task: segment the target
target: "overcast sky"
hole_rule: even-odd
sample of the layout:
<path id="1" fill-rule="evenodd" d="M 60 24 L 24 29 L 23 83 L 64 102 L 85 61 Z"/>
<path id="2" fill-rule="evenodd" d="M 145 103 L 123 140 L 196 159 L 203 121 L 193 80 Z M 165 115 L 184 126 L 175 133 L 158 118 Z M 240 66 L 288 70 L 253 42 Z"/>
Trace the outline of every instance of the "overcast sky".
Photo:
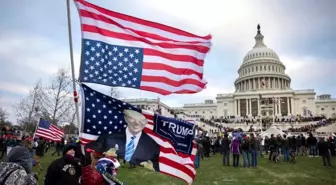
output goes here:
<path id="1" fill-rule="evenodd" d="M 266 45 L 274 50 L 279 55 L 280 59 L 287 67 L 286 72 L 292 79 L 291 88 L 296 89 L 315 89 L 317 94 L 328 93 L 335 97 L 336 91 L 336 0 L 278 0 L 230 0 L 182 0 L 90 0 L 88 1 L 112 10 L 169 25 L 200 35 L 205 35 L 209 33 L 213 35 L 213 46 L 205 61 L 204 77 L 208 82 L 207 89 L 197 94 L 191 95 L 180 95 L 160 96 L 161 101 L 171 106 L 181 106 L 185 103 L 198 103 L 210 98 L 215 99 L 216 94 L 234 92 L 234 81 L 238 76 L 237 71 L 246 53 L 254 46 L 257 24 L 261 23 L 261 32 L 265 36 L 264 41 Z M 28 93 L 39 78 L 44 83 L 48 83 L 51 75 L 61 68 L 70 68 L 70 62 L 67 29 L 66 0 L 1 0 L 0 13 L 0 62 L 0 93 L 2 97 L 0 103 L 11 115 L 9 120 L 16 121 L 12 111 L 12 106 Z M 81 38 L 79 18 L 73 2 L 71 2 L 71 11 L 76 69 L 76 74 L 78 77 Z M 129 89 L 120 89 L 123 98 L 157 98 L 158 94 Z M 99 90 L 106 91 L 105 87 L 99 86 Z"/>

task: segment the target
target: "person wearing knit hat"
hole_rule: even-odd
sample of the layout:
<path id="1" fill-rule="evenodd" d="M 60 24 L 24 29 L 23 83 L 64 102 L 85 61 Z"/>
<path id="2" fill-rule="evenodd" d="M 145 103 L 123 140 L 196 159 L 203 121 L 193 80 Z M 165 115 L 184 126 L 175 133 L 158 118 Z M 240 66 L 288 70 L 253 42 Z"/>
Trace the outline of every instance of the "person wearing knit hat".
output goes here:
<path id="1" fill-rule="evenodd" d="M 70 145 L 66 145 L 63 149 L 63 155 L 61 158 L 57 159 L 50 164 L 44 179 L 44 185 L 64 185 L 66 184 L 77 185 L 81 184 L 81 164 L 79 159 L 75 158 L 75 149 L 76 149 L 74 145 L 68 144 Z"/>

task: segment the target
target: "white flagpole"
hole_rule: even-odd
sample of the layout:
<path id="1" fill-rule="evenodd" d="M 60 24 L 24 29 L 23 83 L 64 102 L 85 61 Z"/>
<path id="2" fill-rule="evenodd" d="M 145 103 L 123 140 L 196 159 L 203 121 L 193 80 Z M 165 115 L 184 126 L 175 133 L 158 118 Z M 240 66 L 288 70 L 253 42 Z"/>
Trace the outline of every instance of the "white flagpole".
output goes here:
<path id="1" fill-rule="evenodd" d="M 74 65 L 73 48 L 72 40 L 71 25 L 71 21 L 70 4 L 70 0 L 67 0 L 67 11 L 68 29 L 69 42 L 70 52 L 71 70 L 72 74 L 72 78 L 73 88 L 74 92 L 73 92 L 75 104 L 76 115 L 78 127 L 79 129 L 79 134 L 80 132 L 80 127 L 81 129 L 79 116 L 78 101 L 78 94 L 76 90 L 75 72 Z"/>

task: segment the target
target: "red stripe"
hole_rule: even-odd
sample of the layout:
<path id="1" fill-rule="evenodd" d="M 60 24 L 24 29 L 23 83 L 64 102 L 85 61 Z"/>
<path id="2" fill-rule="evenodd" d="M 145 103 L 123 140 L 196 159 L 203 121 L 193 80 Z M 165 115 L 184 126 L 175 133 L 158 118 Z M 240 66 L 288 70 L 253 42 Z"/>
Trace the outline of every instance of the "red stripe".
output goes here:
<path id="1" fill-rule="evenodd" d="M 169 95 L 174 93 L 175 94 L 193 94 L 198 92 L 199 91 L 185 90 L 175 91 L 173 92 L 167 91 L 159 88 L 146 86 L 140 86 L 141 91 L 142 90 L 154 92 L 164 95 Z"/>
<path id="2" fill-rule="evenodd" d="M 206 53 L 209 51 L 210 47 L 208 47 L 201 45 L 196 45 L 203 42 L 183 42 L 175 40 L 168 38 L 163 37 L 159 35 L 153 34 L 150 33 L 137 30 L 127 27 L 124 26 L 118 23 L 111 19 L 101 15 L 96 14 L 92 12 L 86 11 L 88 10 L 81 10 L 83 9 L 79 10 L 81 16 L 85 17 L 90 18 L 104 22 L 108 24 L 112 24 L 116 26 L 125 30 L 129 30 L 133 32 L 142 37 L 160 41 L 166 41 L 182 43 L 189 43 L 187 44 L 169 45 L 168 44 L 166 48 L 183 48 L 188 49 L 195 50 L 202 53 Z"/>
<path id="3" fill-rule="evenodd" d="M 201 83 L 203 82 L 193 79 L 184 79 L 179 81 L 175 81 L 170 79 L 166 77 L 156 76 L 148 76 L 144 75 L 141 77 L 141 81 L 148 82 L 159 82 L 169 84 L 171 86 L 177 87 L 181 86 L 185 84 L 190 84 L 198 86 L 201 88 L 205 88 L 206 84 L 207 83 Z"/>
<path id="4" fill-rule="evenodd" d="M 87 32 L 96 33 L 103 36 L 111 38 L 119 39 L 129 41 L 138 41 L 143 42 L 149 45 L 158 46 L 162 48 L 173 48 L 184 49 L 188 49 L 190 48 L 186 48 L 185 45 L 181 45 L 168 43 L 155 43 L 146 39 L 147 38 L 137 37 L 123 33 L 116 32 L 97 27 L 97 26 L 82 24 L 82 31 Z M 194 59 L 192 61 L 198 60 L 197 58 L 187 55 L 181 55 L 184 56 L 184 57 L 188 56 Z M 169 55 L 168 53 L 164 53 L 165 55 Z M 181 56 L 180 55 L 176 55 L 179 56 Z"/>
<path id="5" fill-rule="evenodd" d="M 147 61 L 143 63 L 143 69 L 156 70 L 160 70 L 167 71 L 174 74 L 179 75 L 197 75 L 201 80 L 203 76 L 203 73 L 198 72 L 194 70 L 187 68 L 179 68 L 173 67 L 169 65 L 158 63 L 156 63 L 148 62 Z"/>
<path id="6" fill-rule="evenodd" d="M 167 165 L 180 170 L 181 171 L 182 171 L 192 178 L 196 175 L 189 169 L 183 165 L 179 163 L 176 162 L 164 157 L 159 157 L 159 162 L 163 163 Z"/>
<path id="7" fill-rule="evenodd" d="M 175 61 L 186 62 L 191 62 L 199 66 L 203 66 L 204 64 L 204 60 L 201 60 L 189 55 L 180 55 L 168 53 L 166 53 L 156 50 L 148 48 L 144 48 L 144 55 L 153 56 L 157 56 L 165 58 L 171 60 Z"/>
<path id="8" fill-rule="evenodd" d="M 106 9 L 87 2 L 83 0 L 75 0 L 88 7 L 95 9 L 100 12 L 116 18 L 135 23 L 140 24 L 154 28 L 162 30 L 179 35 L 183 35 L 183 36 L 199 38 L 209 40 L 211 39 L 211 35 L 203 36 L 205 37 L 195 35 L 182 30 L 165 25 L 142 19 L 123 14 Z"/>

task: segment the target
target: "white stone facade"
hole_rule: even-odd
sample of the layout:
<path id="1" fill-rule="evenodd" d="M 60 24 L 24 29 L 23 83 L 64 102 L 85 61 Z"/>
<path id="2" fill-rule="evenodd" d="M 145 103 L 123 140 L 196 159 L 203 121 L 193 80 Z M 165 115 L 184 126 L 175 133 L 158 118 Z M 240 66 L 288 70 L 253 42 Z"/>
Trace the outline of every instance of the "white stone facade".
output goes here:
<path id="1" fill-rule="evenodd" d="M 264 37 L 260 31 L 260 27 L 258 24 L 258 31 L 255 37 L 255 45 L 245 56 L 242 64 L 238 70 L 238 78 L 234 81 L 235 92 L 226 94 L 217 94 L 215 103 L 211 100 L 207 100 L 203 103 L 187 104 L 180 108 L 171 108 L 164 104 L 162 104 L 163 109 L 161 114 L 169 116 L 171 109 L 181 111 L 188 115 L 195 117 L 202 117 L 206 119 L 226 117 L 260 117 L 268 116 L 287 117 L 299 115 L 306 117 L 313 115 L 323 115 L 328 118 L 331 117 L 336 117 L 336 99 L 333 99 L 327 94 L 316 97 L 316 93 L 313 89 L 299 90 L 295 90 L 291 89 L 291 78 L 285 72 L 286 67 L 281 61 L 278 55 L 271 49 L 266 46 L 263 41 Z M 147 106 L 151 109 L 157 108 L 156 100 L 142 99 L 131 100 L 131 104 Z"/>

